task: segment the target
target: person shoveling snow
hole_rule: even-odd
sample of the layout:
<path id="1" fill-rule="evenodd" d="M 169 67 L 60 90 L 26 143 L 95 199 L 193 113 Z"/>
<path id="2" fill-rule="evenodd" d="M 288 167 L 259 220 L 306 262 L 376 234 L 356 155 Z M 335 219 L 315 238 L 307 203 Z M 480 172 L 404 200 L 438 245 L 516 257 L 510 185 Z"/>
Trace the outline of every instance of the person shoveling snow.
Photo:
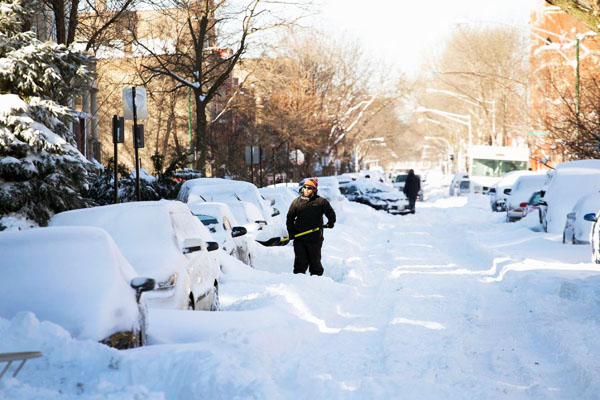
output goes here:
<path id="1" fill-rule="evenodd" d="M 336 221 L 336 214 L 328 201 L 317 194 L 318 186 L 318 178 L 310 178 L 305 180 L 304 184 L 300 191 L 300 196 L 293 201 L 288 211 L 286 223 L 289 237 L 294 239 L 294 250 L 295 256 L 293 273 L 298 274 L 305 274 L 308 268 L 311 275 L 322 275 L 324 271 L 321 262 L 321 249 L 323 241 L 323 229 L 320 227 L 333 228 Z M 324 214 L 327 218 L 327 224 L 323 225 L 323 218 Z"/>

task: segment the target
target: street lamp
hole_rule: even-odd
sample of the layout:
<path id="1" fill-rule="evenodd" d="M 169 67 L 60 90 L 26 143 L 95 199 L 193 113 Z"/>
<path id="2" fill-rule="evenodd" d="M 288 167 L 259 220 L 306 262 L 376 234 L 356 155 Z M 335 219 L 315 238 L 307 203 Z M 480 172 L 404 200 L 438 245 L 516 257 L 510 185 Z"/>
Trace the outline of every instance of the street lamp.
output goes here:
<path id="1" fill-rule="evenodd" d="M 363 139 L 356 144 L 354 148 L 355 160 L 355 172 L 359 172 L 359 148 L 360 144 L 370 141 L 374 141 L 382 143 L 385 141 L 385 137 L 377 137 L 373 138 Z"/>
<path id="2" fill-rule="evenodd" d="M 471 114 L 458 114 L 445 111 L 441 110 L 427 108 L 425 107 L 419 106 L 415 112 L 427 113 L 429 112 L 434 114 L 439 115 L 452 121 L 467 126 L 468 130 L 468 146 L 471 147 L 472 145 L 472 133 Z"/>
<path id="3" fill-rule="evenodd" d="M 428 93 L 435 93 L 447 95 L 456 98 L 469 104 L 475 106 L 482 108 L 485 111 L 487 111 L 485 107 L 481 103 L 487 103 L 491 105 L 492 109 L 491 113 L 492 115 L 492 133 L 495 141 L 496 139 L 496 114 L 495 107 L 496 101 L 494 100 L 472 99 L 468 96 L 457 93 L 447 90 L 432 88 L 427 88 L 426 91 Z"/>

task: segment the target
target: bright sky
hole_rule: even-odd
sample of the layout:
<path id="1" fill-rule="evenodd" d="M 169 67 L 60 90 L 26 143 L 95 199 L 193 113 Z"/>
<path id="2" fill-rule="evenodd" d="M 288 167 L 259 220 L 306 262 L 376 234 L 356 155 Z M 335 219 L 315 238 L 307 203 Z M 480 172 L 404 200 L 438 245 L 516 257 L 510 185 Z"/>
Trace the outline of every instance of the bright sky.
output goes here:
<path id="1" fill-rule="evenodd" d="M 371 0 L 367 3 L 363 0 L 322 0 L 323 12 L 318 18 L 323 26 L 334 31 L 347 33 L 352 36 L 361 38 L 367 49 L 371 49 L 377 56 L 381 56 L 387 61 L 396 63 L 408 72 L 415 72 L 419 66 L 424 55 L 438 48 L 455 23 L 470 21 L 497 21 L 524 24 L 528 22 L 530 10 L 542 0 L 505 0 L 501 1 L 485 0 L 430 0 L 426 1 L 412 0 Z"/>

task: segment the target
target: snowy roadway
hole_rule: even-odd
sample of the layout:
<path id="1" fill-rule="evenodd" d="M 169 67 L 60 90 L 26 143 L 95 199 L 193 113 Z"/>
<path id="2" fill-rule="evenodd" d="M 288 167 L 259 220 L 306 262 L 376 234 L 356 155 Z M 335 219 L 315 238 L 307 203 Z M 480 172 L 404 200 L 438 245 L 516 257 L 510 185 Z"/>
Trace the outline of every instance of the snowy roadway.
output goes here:
<path id="1" fill-rule="evenodd" d="M 150 311 L 150 347 L 120 352 L 92 342 L 76 341 L 54 323 L 38 322 L 32 314 L 22 314 L 11 320 L 0 319 L 0 351 L 43 351 L 44 358 L 29 361 L 16 379 L 7 374 L 0 382 L 0 399 L 27 398 L 201 399 L 594 399 L 600 397 L 600 268 L 590 262 L 590 246 L 563 245 L 558 236 L 532 232 L 519 224 L 504 224 L 503 215 L 491 213 L 485 196 L 448 198 L 432 192 L 429 201 L 418 203 L 416 215 L 392 216 L 352 202 L 337 206 L 338 222 L 333 230 L 325 231 L 324 277 L 292 275 L 293 247 L 260 248 L 256 271 L 230 259 L 226 261 L 221 286 L 221 312 Z"/>

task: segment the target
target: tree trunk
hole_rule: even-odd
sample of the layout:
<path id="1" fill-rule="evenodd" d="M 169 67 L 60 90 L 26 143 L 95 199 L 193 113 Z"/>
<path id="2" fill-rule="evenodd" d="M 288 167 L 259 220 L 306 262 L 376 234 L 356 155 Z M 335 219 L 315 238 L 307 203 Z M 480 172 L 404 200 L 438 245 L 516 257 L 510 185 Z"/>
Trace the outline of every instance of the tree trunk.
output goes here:
<path id="1" fill-rule="evenodd" d="M 51 3 L 55 18 L 56 32 L 56 42 L 60 44 L 66 44 L 66 40 L 67 38 L 65 24 L 66 19 L 64 2 L 61 0 L 55 0 Z"/>

